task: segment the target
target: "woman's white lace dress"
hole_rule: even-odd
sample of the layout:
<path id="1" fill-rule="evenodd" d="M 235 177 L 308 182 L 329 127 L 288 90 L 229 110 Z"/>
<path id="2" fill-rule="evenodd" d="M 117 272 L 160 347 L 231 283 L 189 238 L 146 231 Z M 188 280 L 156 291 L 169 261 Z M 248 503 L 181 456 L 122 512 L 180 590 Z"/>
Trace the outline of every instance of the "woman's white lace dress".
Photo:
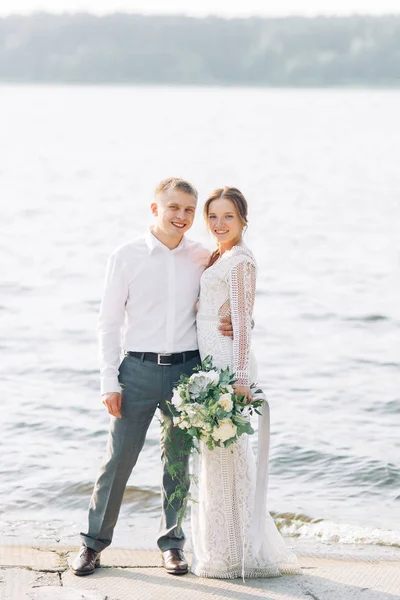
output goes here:
<path id="1" fill-rule="evenodd" d="M 256 462 L 248 435 L 244 435 L 228 448 L 216 448 L 211 451 L 201 442 L 200 451 L 194 455 L 194 481 L 192 485 L 193 500 L 191 509 L 193 552 L 191 571 L 197 576 L 223 578 L 277 576 L 285 572 L 299 572 L 296 557 L 288 550 L 267 509 L 264 494 L 261 510 L 254 511 L 255 503 L 257 472 Z M 211 355 L 215 366 L 222 368 L 228 366 L 234 371 L 239 384 L 246 385 L 254 381 L 255 373 L 250 350 L 251 340 L 251 325 L 256 283 L 256 262 L 250 250 L 244 244 L 235 246 L 204 272 L 202 277 L 199 307 L 197 318 L 198 341 L 201 358 Z M 222 336 L 218 329 L 220 317 L 231 316 L 235 339 Z M 266 428 L 267 447 L 264 444 L 264 457 L 268 454 L 269 438 L 269 426 Z M 266 403 L 264 410 L 269 411 Z"/>

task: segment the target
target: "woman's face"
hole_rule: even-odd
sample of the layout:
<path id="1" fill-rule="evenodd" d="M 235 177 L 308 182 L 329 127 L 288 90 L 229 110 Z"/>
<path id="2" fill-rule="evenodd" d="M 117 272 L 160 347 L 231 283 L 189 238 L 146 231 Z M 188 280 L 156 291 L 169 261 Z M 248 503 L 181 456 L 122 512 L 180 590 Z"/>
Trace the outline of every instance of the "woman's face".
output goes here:
<path id="1" fill-rule="evenodd" d="M 219 198 L 211 202 L 208 208 L 208 225 L 210 230 L 213 235 L 222 246 L 228 248 L 233 246 L 241 237 L 243 227 L 234 203 L 230 200 L 226 198 Z"/>

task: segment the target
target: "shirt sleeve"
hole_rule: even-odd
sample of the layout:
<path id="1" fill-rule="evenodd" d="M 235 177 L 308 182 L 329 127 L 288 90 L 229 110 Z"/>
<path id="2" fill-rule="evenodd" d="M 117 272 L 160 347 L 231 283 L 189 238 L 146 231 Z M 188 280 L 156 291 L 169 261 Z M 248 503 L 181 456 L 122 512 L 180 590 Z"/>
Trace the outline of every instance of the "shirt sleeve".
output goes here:
<path id="1" fill-rule="evenodd" d="M 255 264 L 249 261 L 243 261 L 231 269 L 229 276 L 230 301 L 231 311 L 231 315 L 233 330 L 233 365 L 237 384 L 244 386 L 250 385 L 249 361 L 251 341 L 252 321 L 252 317 L 255 297 L 256 283 L 256 269 Z"/>
<path id="2" fill-rule="evenodd" d="M 121 342 L 122 330 L 125 318 L 125 307 L 128 297 L 128 286 L 125 277 L 123 267 L 121 260 L 117 254 L 112 254 L 109 259 L 107 265 L 105 283 L 97 325 L 97 330 L 99 345 L 100 379 L 101 383 L 101 394 L 113 392 L 120 392 L 120 386 L 118 381 L 118 377 L 122 346 Z"/>

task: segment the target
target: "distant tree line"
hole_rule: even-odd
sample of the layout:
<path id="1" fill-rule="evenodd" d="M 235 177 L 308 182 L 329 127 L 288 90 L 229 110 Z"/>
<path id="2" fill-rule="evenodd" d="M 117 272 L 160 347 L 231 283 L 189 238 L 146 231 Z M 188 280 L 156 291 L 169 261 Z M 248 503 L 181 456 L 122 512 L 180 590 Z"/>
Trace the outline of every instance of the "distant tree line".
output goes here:
<path id="1" fill-rule="evenodd" d="M 31 16 L 11 16 L 0 19 L 0 82 L 17 82 L 176 84 L 266 86 L 398 86 L 400 82 L 400 15 L 375 17 L 366 16 L 304 18 L 306 17 L 226 19 L 214 17 L 192 18 L 181 16 L 148 16 L 117 13 L 102 17 L 86 14 L 53 15 L 38 13 Z"/>

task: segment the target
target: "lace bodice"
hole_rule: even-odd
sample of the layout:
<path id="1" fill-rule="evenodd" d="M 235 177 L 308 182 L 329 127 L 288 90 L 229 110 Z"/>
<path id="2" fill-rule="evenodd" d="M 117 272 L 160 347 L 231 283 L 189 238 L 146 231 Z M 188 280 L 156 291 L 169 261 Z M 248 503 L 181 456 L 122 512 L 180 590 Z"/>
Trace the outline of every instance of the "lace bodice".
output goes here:
<path id="1" fill-rule="evenodd" d="M 250 365 L 251 327 L 256 285 L 256 264 L 254 256 L 245 245 L 241 244 L 224 253 L 221 258 L 204 272 L 201 279 L 201 287 L 199 307 L 197 319 L 200 347 L 200 352 L 203 358 L 208 354 L 219 357 L 218 367 L 230 366 L 235 373 L 238 385 L 249 385 L 250 379 Z M 218 330 L 219 321 L 223 317 L 231 317 L 234 335 L 233 341 L 221 335 Z M 216 352 L 217 347 L 221 352 Z"/>

